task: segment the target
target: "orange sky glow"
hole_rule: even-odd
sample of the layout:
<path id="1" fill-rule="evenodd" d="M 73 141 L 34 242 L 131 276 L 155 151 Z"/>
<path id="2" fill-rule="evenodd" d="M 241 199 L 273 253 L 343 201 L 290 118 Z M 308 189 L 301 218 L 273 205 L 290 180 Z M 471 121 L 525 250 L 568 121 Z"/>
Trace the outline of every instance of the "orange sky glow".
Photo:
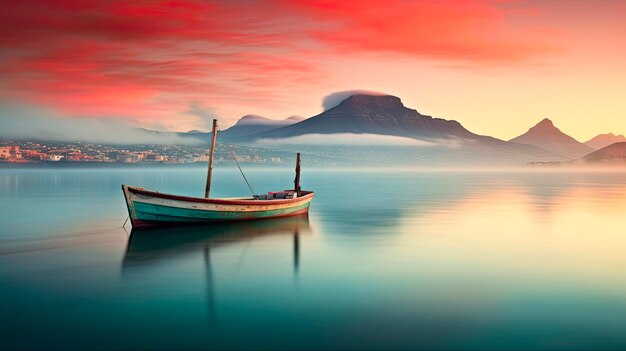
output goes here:
<path id="1" fill-rule="evenodd" d="M 209 120 L 217 116 L 225 128 L 247 113 L 280 119 L 293 115 L 310 117 L 322 111 L 322 98 L 334 92 L 358 88 L 398 95 L 408 107 L 416 108 L 420 113 L 459 121 L 472 132 L 508 139 L 520 134 L 546 116 L 565 132 L 583 142 L 600 133 L 626 134 L 626 1 L 433 1 L 285 1 L 88 1 L 25 1 L 6 2 L 0 15 L 0 106 L 8 104 L 45 111 L 63 118 L 114 118 L 124 120 L 130 125 L 165 130 L 209 129 Z"/>

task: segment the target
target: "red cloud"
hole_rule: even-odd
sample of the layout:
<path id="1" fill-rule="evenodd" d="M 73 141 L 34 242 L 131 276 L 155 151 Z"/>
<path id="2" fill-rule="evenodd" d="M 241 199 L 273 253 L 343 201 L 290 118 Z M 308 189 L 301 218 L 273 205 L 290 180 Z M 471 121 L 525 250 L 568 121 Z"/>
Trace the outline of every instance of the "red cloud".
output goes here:
<path id="1" fill-rule="evenodd" d="M 248 107 L 278 105 L 286 98 L 282 92 L 319 85 L 328 75 L 319 65 L 332 55 L 356 55 L 360 52 L 389 52 L 416 57 L 477 62 L 505 62 L 525 59 L 541 53 L 547 48 L 532 30 L 511 26 L 500 9 L 489 1 L 390 1 L 373 3 L 369 1 L 313 1 L 235 2 L 177 1 L 60 1 L 27 1 L 6 2 L 0 15 L 0 99 L 20 99 L 53 107 L 73 116 L 121 116 L 153 124 L 160 123 L 178 129 L 188 128 L 195 120 L 185 112 L 194 101 L 211 105 L 220 113 L 220 106 L 244 105 Z"/>
<path id="2" fill-rule="evenodd" d="M 500 63 L 526 59 L 553 51 L 556 47 L 545 39 L 546 33 L 543 29 L 516 26 L 508 21 L 503 10 L 497 7 L 495 1 L 464 1 L 454 0 L 422 1 L 388 0 L 375 6 L 369 0 L 336 1 L 312 0 L 294 1 L 294 6 L 312 15 L 320 22 L 327 25 L 313 31 L 312 36 L 332 46 L 349 51 L 359 50 L 366 51 L 384 51 L 420 57 L 448 60 Z M 531 12 L 534 16 L 538 12 Z"/>

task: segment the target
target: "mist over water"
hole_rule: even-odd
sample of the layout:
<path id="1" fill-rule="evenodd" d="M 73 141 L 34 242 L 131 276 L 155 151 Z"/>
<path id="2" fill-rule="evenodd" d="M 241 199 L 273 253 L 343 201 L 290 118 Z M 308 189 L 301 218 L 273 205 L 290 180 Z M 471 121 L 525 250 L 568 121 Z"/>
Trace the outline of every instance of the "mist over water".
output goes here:
<path id="1" fill-rule="evenodd" d="M 518 348 L 561 349 L 625 349 L 626 283 L 623 272 L 626 267 L 626 172 L 603 170 L 522 169 L 461 170 L 382 168 L 303 168 L 302 188 L 317 192 L 308 218 L 205 227 L 176 228 L 130 233 L 121 227 L 127 215 L 119 184 L 125 183 L 170 193 L 202 196 L 206 174 L 205 167 L 156 166 L 101 169 L 0 169 L 0 303 L 3 344 L 11 348 L 62 348 L 180 349 L 287 348 L 497 349 Z M 293 169 L 248 167 L 246 174 L 257 194 L 292 187 Z M 234 168 L 216 167 L 212 194 L 217 197 L 247 196 L 245 184 Z"/>
<path id="2" fill-rule="evenodd" d="M 62 116 L 50 110 L 22 106 L 14 104 L 0 103 L 0 123 L 2 127 L 0 131 L 0 138 L 5 138 L 11 140 L 39 140 L 63 142 L 72 141 L 79 141 L 93 143 L 118 144 L 178 144 L 183 145 L 198 144 L 197 140 L 179 136 L 175 133 L 157 133 L 131 126 L 122 117 L 102 116 L 98 118 L 78 117 L 72 118 Z"/>

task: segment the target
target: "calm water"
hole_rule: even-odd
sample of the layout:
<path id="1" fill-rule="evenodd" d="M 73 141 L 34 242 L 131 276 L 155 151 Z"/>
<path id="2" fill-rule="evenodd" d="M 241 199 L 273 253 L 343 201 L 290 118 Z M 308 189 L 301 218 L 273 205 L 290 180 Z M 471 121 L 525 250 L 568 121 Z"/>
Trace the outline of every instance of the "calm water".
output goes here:
<path id="1" fill-rule="evenodd" d="M 293 219 L 225 226 L 162 230 L 133 233 L 120 227 L 127 215 L 119 184 L 128 183 L 162 191 L 201 196 L 205 169 L 169 167 L 108 169 L 0 169 L 0 346 L 13 348 L 106 349 L 308 348 L 547 349 L 626 349 L 626 173 L 381 171 L 303 169 L 303 187 L 317 191 L 308 219 Z M 290 169 L 251 169 L 248 174 L 257 193 L 289 187 L 294 177 Z M 216 168 L 213 196 L 245 196 L 247 188 L 234 169 Z"/>

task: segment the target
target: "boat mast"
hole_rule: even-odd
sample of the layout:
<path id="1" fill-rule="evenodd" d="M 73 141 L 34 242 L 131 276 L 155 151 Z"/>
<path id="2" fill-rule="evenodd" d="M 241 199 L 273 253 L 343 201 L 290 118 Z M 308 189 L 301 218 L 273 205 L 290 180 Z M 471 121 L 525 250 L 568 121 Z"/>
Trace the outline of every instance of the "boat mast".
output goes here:
<path id="1" fill-rule="evenodd" d="M 207 178 L 205 190 L 205 198 L 209 198 L 211 185 L 212 173 L 214 154 L 216 142 L 217 130 L 218 126 L 217 123 L 217 119 L 213 119 L 212 140 L 209 157 L 209 161 L 208 168 Z"/>
<path id="2" fill-rule="evenodd" d="M 300 154 L 298 151 L 296 161 L 296 166 L 295 173 L 296 171 L 295 181 L 294 179 L 295 186 L 294 191 L 296 192 L 296 196 L 300 197 L 300 189 L 301 191 L 300 184 Z"/>

